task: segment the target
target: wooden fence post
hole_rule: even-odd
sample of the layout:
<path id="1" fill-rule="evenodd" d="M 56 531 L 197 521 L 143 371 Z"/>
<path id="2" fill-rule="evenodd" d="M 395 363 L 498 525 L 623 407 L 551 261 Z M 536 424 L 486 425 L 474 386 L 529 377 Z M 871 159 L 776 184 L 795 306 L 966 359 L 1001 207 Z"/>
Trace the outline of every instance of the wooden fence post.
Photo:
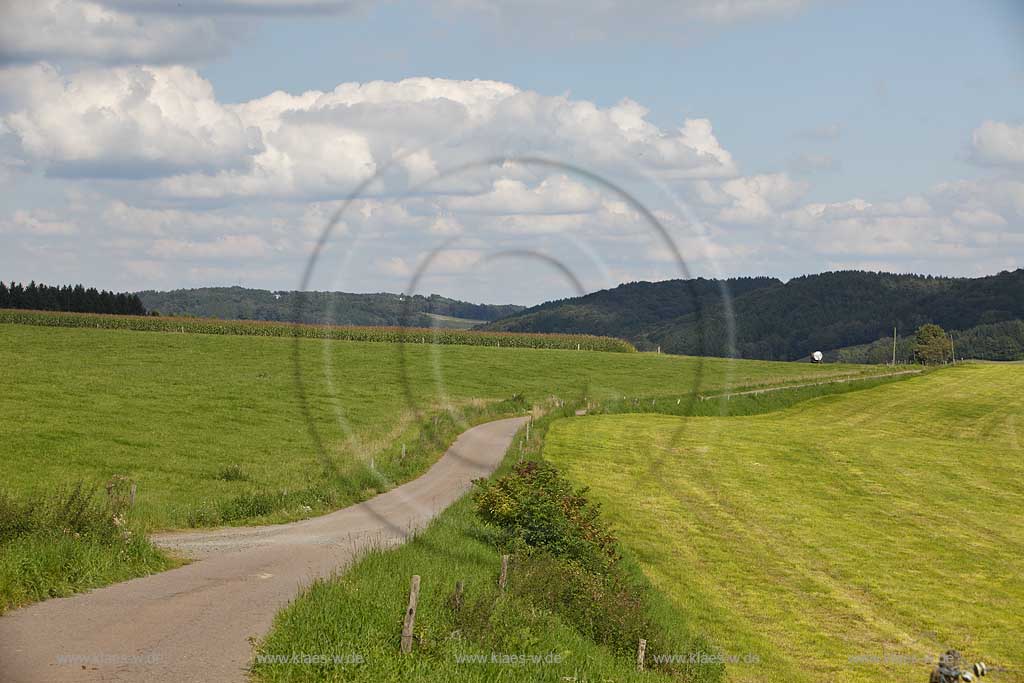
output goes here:
<path id="1" fill-rule="evenodd" d="M 137 483 L 133 482 L 130 487 L 129 502 L 129 507 L 134 507 L 135 500 L 137 491 Z"/>
<path id="2" fill-rule="evenodd" d="M 401 641 L 401 653 L 411 653 L 413 641 L 413 635 L 420 585 L 420 575 L 413 575 L 411 581 L 409 601 L 405 616 L 402 632 Z"/>
<path id="3" fill-rule="evenodd" d="M 453 598 L 453 609 L 457 611 L 461 610 L 464 599 L 464 582 L 460 580 L 456 582 L 455 591 Z"/>
<path id="4" fill-rule="evenodd" d="M 509 555 L 506 554 L 501 556 L 501 568 L 498 585 L 500 590 L 504 591 L 506 587 L 508 571 Z"/>
<path id="5" fill-rule="evenodd" d="M 644 671 L 645 667 L 645 654 L 647 642 L 646 639 L 639 639 L 638 645 L 637 660 L 637 671 Z"/>

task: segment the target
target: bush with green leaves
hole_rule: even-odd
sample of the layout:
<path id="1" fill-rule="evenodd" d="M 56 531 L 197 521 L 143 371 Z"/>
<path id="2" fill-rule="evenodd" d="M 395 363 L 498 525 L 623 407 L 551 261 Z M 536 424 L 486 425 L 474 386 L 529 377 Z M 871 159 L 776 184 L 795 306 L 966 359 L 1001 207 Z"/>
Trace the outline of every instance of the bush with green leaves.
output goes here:
<path id="1" fill-rule="evenodd" d="M 493 481 L 477 480 L 475 500 L 477 514 L 486 522 L 499 528 L 503 536 L 500 543 L 512 550 L 543 550 L 554 556 L 572 561 L 588 571 L 601 572 L 608 570 L 619 558 L 616 538 L 601 518 L 599 506 L 586 500 L 586 489 L 577 489 L 552 466 L 544 462 L 526 461 L 516 465 L 511 473 Z"/>

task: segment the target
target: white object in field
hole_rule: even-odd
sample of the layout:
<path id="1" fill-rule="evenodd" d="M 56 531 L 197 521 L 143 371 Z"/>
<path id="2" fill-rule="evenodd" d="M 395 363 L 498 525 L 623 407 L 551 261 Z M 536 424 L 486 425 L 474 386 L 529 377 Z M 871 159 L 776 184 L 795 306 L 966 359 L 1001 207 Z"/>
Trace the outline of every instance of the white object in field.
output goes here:
<path id="1" fill-rule="evenodd" d="M 815 351 L 812 355 L 812 358 L 814 362 L 818 363 L 822 362 L 823 357 L 823 353 L 819 351 Z"/>

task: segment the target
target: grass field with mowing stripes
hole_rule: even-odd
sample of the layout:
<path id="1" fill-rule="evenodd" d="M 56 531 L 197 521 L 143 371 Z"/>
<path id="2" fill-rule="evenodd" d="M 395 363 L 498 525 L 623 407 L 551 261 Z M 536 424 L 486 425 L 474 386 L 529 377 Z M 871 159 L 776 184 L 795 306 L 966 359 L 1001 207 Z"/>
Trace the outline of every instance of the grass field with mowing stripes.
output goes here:
<path id="1" fill-rule="evenodd" d="M 760 664 L 726 666 L 732 681 L 926 680 L 932 659 L 951 646 L 973 659 L 1013 669 L 989 675 L 992 681 L 1024 681 L 1024 620 L 1024 464 L 1020 428 L 1024 419 L 1024 368 L 1008 365 L 964 365 L 860 391 L 813 399 L 781 411 L 748 417 L 694 418 L 648 415 L 600 415 L 555 423 L 548 434 L 545 457 L 589 487 L 650 579 L 683 612 L 685 621 L 713 642 L 718 653 L 741 658 L 754 653 Z"/>

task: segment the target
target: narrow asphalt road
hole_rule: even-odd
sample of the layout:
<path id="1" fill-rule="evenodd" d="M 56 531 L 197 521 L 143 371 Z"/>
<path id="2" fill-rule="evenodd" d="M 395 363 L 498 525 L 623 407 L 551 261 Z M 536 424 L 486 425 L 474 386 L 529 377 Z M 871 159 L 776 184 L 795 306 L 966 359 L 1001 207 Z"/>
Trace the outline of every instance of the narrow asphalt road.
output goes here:
<path id="1" fill-rule="evenodd" d="M 276 613 L 313 579 L 326 576 L 348 564 L 368 547 L 398 544 L 464 494 L 472 480 L 495 470 L 515 433 L 527 418 L 512 418 L 483 424 L 465 431 L 437 463 L 422 476 L 363 503 L 316 518 L 285 525 L 164 534 L 153 538 L 158 544 L 199 559 L 188 566 L 66 598 L 53 599 L 0 616 L 0 681 L 7 683 L 76 681 L 215 682 L 244 680 L 252 649 L 249 638 L 266 634 Z"/>

